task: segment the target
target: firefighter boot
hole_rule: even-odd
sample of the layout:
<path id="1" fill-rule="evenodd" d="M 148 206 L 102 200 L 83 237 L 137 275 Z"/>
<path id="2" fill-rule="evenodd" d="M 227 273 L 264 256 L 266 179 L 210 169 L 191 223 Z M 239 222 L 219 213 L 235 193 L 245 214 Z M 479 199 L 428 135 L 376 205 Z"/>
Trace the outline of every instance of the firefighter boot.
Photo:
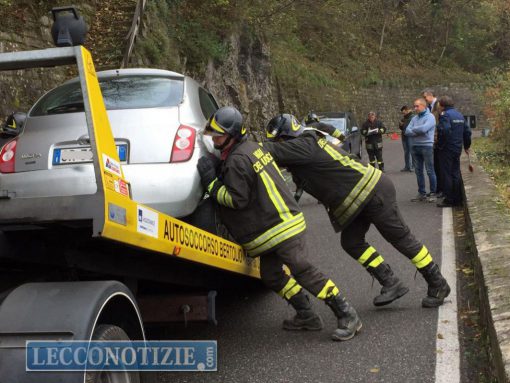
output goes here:
<path id="1" fill-rule="evenodd" d="M 375 277 L 382 287 L 379 295 L 374 298 L 373 303 L 376 306 L 383 306 L 388 304 L 408 293 L 409 289 L 394 274 L 389 265 L 385 263 L 382 263 L 375 268 L 369 267 L 368 269 L 369 273 Z"/>
<path id="2" fill-rule="evenodd" d="M 357 313 L 352 305 L 344 298 L 339 295 L 330 297 L 325 300 L 326 304 L 330 307 L 333 312 L 338 319 L 338 327 L 332 335 L 332 339 L 338 341 L 344 341 L 353 338 L 362 327 L 362 323 Z"/>
<path id="3" fill-rule="evenodd" d="M 301 289 L 301 291 L 289 299 L 288 301 L 298 313 L 291 319 L 287 319 L 283 321 L 283 329 L 288 330 L 313 330 L 315 331 L 323 329 L 323 323 L 321 317 L 313 311 L 308 296 Z"/>
<path id="4" fill-rule="evenodd" d="M 437 264 L 432 263 L 419 270 L 422 274 L 428 285 L 427 297 L 422 300 L 422 306 L 429 308 L 434 308 L 439 306 L 443 304 L 444 300 L 450 293 L 450 287 L 445 279 L 442 275 Z"/>

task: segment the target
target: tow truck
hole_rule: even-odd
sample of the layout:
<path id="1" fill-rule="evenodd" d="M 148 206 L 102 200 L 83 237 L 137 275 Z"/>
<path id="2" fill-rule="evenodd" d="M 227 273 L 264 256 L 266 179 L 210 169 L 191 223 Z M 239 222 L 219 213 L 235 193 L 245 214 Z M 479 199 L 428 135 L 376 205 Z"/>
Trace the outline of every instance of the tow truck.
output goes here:
<path id="1" fill-rule="evenodd" d="M 208 290 L 229 281 L 235 284 L 260 279 L 258 260 L 249 258 L 238 244 L 157 211 L 132 199 L 129 180 L 125 178 L 111 130 L 91 54 L 82 44 L 40 50 L 0 53 L 0 71 L 16 71 L 33 68 L 75 65 L 80 79 L 87 125 L 92 150 L 97 192 L 88 196 L 47 197 L 25 201 L 7 196 L 0 197 L 0 382 L 94 382 L 111 381 L 108 373 L 91 375 L 86 372 L 25 372 L 26 340 L 116 340 L 120 339 L 145 340 L 144 325 L 154 323 L 163 324 L 180 320 L 206 320 L 215 323 L 214 291 Z M 2 219 L 2 210 L 13 204 L 21 205 L 25 214 L 14 220 Z M 115 382 L 144 381 L 144 376 L 116 375 Z M 105 330 L 114 328 L 124 335 L 120 338 L 109 338 Z"/>

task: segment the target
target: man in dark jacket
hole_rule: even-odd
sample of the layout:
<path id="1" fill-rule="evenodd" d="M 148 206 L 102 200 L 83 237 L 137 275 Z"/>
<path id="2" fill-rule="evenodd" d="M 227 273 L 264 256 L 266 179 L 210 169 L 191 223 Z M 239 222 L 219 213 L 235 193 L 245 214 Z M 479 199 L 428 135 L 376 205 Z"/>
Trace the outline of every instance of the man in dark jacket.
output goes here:
<path id="1" fill-rule="evenodd" d="M 440 207 L 460 206 L 462 201 L 461 188 L 460 157 L 463 148 L 468 154 L 471 144 L 471 132 L 462 114 L 454 108 L 453 100 L 448 96 L 444 96 L 439 99 L 439 108 L 441 112 L 437 129 L 437 142 L 438 158 L 441 163 L 440 170 L 442 173 L 444 200 L 436 205 Z"/>
<path id="2" fill-rule="evenodd" d="M 387 304 L 408 292 L 407 288 L 398 280 L 377 250 L 366 242 L 365 235 L 373 223 L 383 237 L 410 260 L 428 283 L 427 297 L 422 300 L 422 307 L 439 307 L 450 292 L 450 288 L 426 247 L 415 239 L 398 210 L 394 185 L 380 170 L 362 164 L 357 159 L 341 149 L 330 145 L 320 133 L 292 128 L 293 116 L 286 114 L 276 116 L 270 121 L 266 129 L 267 137 L 280 142 L 267 142 L 264 146 L 280 166 L 286 167 L 304 190 L 323 203 L 327 210 L 336 231 L 342 231 L 341 238 L 342 247 L 382 284 L 381 295 L 374 299 L 374 304 L 379 305 Z"/>
<path id="3" fill-rule="evenodd" d="M 324 300 L 338 319 L 338 327 L 331 336 L 335 340 L 349 340 L 361 329 L 362 324 L 354 308 L 340 295 L 339 290 L 333 281 L 327 278 L 307 260 L 307 249 L 304 235 L 306 226 L 303 214 L 290 192 L 280 172 L 271 155 L 257 144 L 246 140 L 246 132 L 241 114 L 234 107 L 224 107 L 217 110 L 207 123 L 205 133 L 213 136 L 214 147 L 221 151 L 221 167 L 218 175 L 216 162 L 210 157 L 201 157 L 197 165 L 201 178 L 202 184 L 219 206 L 220 217 L 232 235 L 251 257 L 260 257 L 260 272 L 262 281 L 292 305 L 297 313 L 293 319 L 284 321 L 283 328 L 289 330 L 322 330 L 322 320 L 312 309 L 307 295 L 302 290 L 302 286 L 318 298 Z M 283 269 L 283 265 L 287 265 L 293 276 L 287 275 Z"/>
<path id="4" fill-rule="evenodd" d="M 386 131 L 384 124 L 377 118 L 375 112 L 369 112 L 367 120 L 363 124 L 361 130 L 361 135 L 365 136 L 366 149 L 369 157 L 369 162 L 374 168 L 377 160 L 379 170 L 384 171 L 384 165 L 382 153 L 383 145 L 383 141 L 382 136 Z"/>
<path id="5" fill-rule="evenodd" d="M 401 135 L 402 143 L 404 151 L 404 157 L 405 165 L 403 169 L 400 170 L 403 172 L 413 172 L 414 170 L 412 163 L 411 152 L 411 146 L 410 137 L 406 136 L 405 133 L 406 128 L 411 120 L 413 116 L 413 111 L 406 105 L 400 109 L 402 115 L 402 119 L 399 123 L 399 128 L 401 131 Z"/>

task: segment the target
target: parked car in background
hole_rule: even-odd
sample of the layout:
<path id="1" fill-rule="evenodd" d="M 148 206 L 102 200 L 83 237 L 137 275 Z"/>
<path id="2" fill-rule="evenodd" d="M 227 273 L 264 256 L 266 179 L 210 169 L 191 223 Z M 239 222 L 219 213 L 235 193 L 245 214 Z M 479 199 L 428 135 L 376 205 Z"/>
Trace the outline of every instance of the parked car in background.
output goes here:
<path id="1" fill-rule="evenodd" d="M 361 159 L 362 155 L 362 141 L 359 129 L 354 116 L 352 112 L 316 112 L 321 122 L 330 124 L 341 131 L 344 134 L 345 138 L 342 144 L 342 148 L 348 152 L 357 156 Z"/>
<path id="2" fill-rule="evenodd" d="M 208 119 L 219 107 L 211 94 L 191 78 L 171 71 L 151 69 L 122 69 L 99 72 L 97 74 L 125 178 L 130 182 L 133 199 L 174 217 L 188 216 L 196 209 L 203 195 L 196 164 L 200 155 L 214 150 L 211 139 L 198 133 Z M 51 197 L 79 196 L 96 193 L 97 189 L 79 79 L 75 78 L 53 89 L 41 97 L 29 111 L 21 134 L 3 147 L 0 153 L 0 209 L 16 200 L 23 200 Z M 17 213 L 11 209 L 3 210 L 2 219 L 18 217 L 4 217 L 6 211 L 13 216 Z"/>

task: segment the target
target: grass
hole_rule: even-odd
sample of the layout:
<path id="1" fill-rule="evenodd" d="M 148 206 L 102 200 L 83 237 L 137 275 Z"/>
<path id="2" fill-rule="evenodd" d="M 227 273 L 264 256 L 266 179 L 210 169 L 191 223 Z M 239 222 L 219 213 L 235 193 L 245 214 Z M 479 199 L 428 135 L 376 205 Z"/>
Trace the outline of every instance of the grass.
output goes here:
<path id="1" fill-rule="evenodd" d="M 473 140 L 472 151 L 473 149 L 481 165 L 494 182 L 506 206 L 510 208 L 510 150 L 499 141 L 491 138 L 485 138 L 481 137 Z"/>

